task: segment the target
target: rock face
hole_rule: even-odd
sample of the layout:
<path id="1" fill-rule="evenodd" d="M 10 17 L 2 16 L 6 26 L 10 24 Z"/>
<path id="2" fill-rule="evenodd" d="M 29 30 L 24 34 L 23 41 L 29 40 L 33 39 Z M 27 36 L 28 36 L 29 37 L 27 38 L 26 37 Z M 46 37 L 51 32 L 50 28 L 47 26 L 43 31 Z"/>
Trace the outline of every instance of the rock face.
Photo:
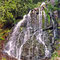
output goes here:
<path id="1" fill-rule="evenodd" d="M 0 60 L 3 60 L 1 59 L 6 60 L 18 60 L 15 58 L 11 57 L 4 53 L 0 51 Z M 20 57 L 23 59 L 20 60 L 28 60 L 27 57 L 22 57 L 24 56 Z M 49 60 L 49 58 L 45 58 L 43 59 L 39 59 L 42 60 Z M 59 60 L 60 58 L 58 57 L 57 59 Z M 30 58 L 31 60 L 31 57 Z"/>
<path id="2" fill-rule="evenodd" d="M 6 54 L 0 51 L 0 60 L 18 60 L 14 58 L 9 56 Z"/>

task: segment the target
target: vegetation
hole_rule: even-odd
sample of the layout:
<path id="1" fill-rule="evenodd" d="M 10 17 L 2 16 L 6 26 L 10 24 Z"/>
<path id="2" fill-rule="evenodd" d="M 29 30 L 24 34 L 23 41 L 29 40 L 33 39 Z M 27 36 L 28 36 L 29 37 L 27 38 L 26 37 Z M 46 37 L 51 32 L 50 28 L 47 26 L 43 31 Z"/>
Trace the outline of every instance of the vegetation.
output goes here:
<path id="1" fill-rule="evenodd" d="M 0 2 L 1 3 L 0 6 L 0 22 L 3 22 L 5 26 L 6 25 L 9 23 L 11 25 L 12 23 L 12 25 L 16 23 L 17 21 L 17 19 L 21 19 L 23 16 L 24 15 L 28 13 L 28 11 L 36 6 L 35 2 L 31 0 L 16 0 L 18 1 L 14 0 L 13 1 L 11 0 L 5 0 Z M 33 2 L 34 2 L 34 3 L 33 4 Z"/>

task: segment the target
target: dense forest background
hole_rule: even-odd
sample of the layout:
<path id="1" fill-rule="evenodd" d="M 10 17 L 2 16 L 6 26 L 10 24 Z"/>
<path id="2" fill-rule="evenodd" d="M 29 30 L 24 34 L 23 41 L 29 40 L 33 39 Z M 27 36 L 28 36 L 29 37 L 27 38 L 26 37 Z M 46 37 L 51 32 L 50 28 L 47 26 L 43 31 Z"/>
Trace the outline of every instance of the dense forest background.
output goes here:
<path id="1" fill-rule="evenodd" d="M 54 10 L 55 12 L 56 10 L 58 15 L 55 17 L 58 24 L 58 28 L 60 33 L 60 4 L 59 0 L 0 0 L 0 50 L 2 50 L 4 46 L 4 43 L 6 43 L 8 35 L 10 32 L 13 26 L 19 21 L 23 18 L 23 16 L 29 12 L 29 10 L 36 8 L 40 6 L 42 2 L 46 2 L 48 10 L 49 12 L 50 10 L 53 14 Z M 59 44 L 56 48 L 56 51 L 57 49 L 60 45 Z M 60 39 L 57 39 L 57 41 L 58 43 Z M 59 55 L 55 54 L 54 57 L 56 55 L 57 56 Z M 59 50 L 58 52 L 60 52 Z M 47 13 L 47 15 L 48 15 L 48 14 Z M 49 16 L 48 17 L 49 19 Z"/>

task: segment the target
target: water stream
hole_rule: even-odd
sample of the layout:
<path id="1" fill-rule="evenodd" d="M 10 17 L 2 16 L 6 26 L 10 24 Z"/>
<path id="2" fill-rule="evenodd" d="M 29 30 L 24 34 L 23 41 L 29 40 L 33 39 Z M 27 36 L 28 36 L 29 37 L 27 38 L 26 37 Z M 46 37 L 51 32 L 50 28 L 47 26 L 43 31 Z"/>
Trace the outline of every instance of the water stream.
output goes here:
<path id="1" fill-rule="evenodd" d="M 25 57 L 26 57 L 26 54 L 22 52 L 23 52 L 25 47 L 27 47 L 26 49 L 28 49 L 28 51 L 26 53 L 28 53 L 27 57 L 28 56 L 28 60 L 39 60 L 38 56 L 39 57 L 39 53 L 40 51 L 39 50 L 40 48 L 39 47 L 41 43 L 44 46 L 44 51 L 46 52 L 44 53 L 44 57 L 49 57 L 50 56 L 50 52 L 47 46 L 46 46 L 44 39 L 45 36 L 44 36 L 44 33 L 43 33 L 44 31 L 42 30 L 42 12 L 44 12 L 39 8 L 38 20 L 36 17 L 37 15 L 35 13 L 33 17 L 34 19 L 32 20 L 32 17 L 31 17 L 31 9 L 27 15 L 24 15 L 23 19 L 17 23 L 17 25 L 15 26 L 15 28 L 13 29 L 13 31 L 9 39 L 9 41 L 7 43 L 4 50 L 5 53 L 7 53 L 10 56 L 17 58 L 18 60 L 21 60 L 22 55 L 24 55 L 25 54 Z M 20 32 L 20 29 L 22 26 L 25 26 L 25 27 L 23 27 L 22 31 Z M 44 16 L 45 16 L 45 20 L 46 20 L 46 16 L 45 16 L 45 13 L 44 13 Z M 27 42 L 30 42 L 27 44 Z M 24 24 L 26 24 L 26 26 Z M 29 47 L 27 47 L 28 45 Z M 36 52 L 36 54 L 34 52 Z M 31 57 L 31 55 L 33 56 Z M 33 20 L 33 23 L 32 23 Z M 37 23 L 37 22 L 39 22 Z M 37 26 L 39 26 L 37 27 Z M 36 43 L 36 42 L 38 42 Z M 30 46 L 30 45 L 32 45 Z M 26 46 L 24 47 L 24 46 Z M 34 46 L 36 46 L 34 47 Z M 36 49 L 34 50 L 34 49 Z M 27 45 L 26 44 L 27 44 Z M 38 45 L 39 45 L 39 46 Z M 36 57 L 36 58 L 35 58 Z M 26 60 L 27 60 L 27 59 Z"/>

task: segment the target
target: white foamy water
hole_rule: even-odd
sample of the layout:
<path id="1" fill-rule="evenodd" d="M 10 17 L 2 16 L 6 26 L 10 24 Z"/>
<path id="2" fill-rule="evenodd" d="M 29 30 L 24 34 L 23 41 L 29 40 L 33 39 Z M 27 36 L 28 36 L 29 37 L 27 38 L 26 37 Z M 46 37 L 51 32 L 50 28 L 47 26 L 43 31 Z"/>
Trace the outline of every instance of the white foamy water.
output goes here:
<path id="1" fill-rule="evenodd" d="M 21 24 L 26 20 L 26 15 L 24 15 L 23 20 L 22 20 L 19 22 L 18 22 L 13 31 L 13 34 L 12 32 L 10 39 L 9 37 L 9 41 L 6 45 L 6 48 L 10 48 L 8 50 L 6 49 L 3 51 L 9 54 L 8 55 L 15 57 L 17 55 L 14 54 L 15 50 L 15 46 L 17 45 L 15 45 L 17 37 L 18 36 Z M 12 52 L 12 53 L 11 54 L 11 52 Z"/>

